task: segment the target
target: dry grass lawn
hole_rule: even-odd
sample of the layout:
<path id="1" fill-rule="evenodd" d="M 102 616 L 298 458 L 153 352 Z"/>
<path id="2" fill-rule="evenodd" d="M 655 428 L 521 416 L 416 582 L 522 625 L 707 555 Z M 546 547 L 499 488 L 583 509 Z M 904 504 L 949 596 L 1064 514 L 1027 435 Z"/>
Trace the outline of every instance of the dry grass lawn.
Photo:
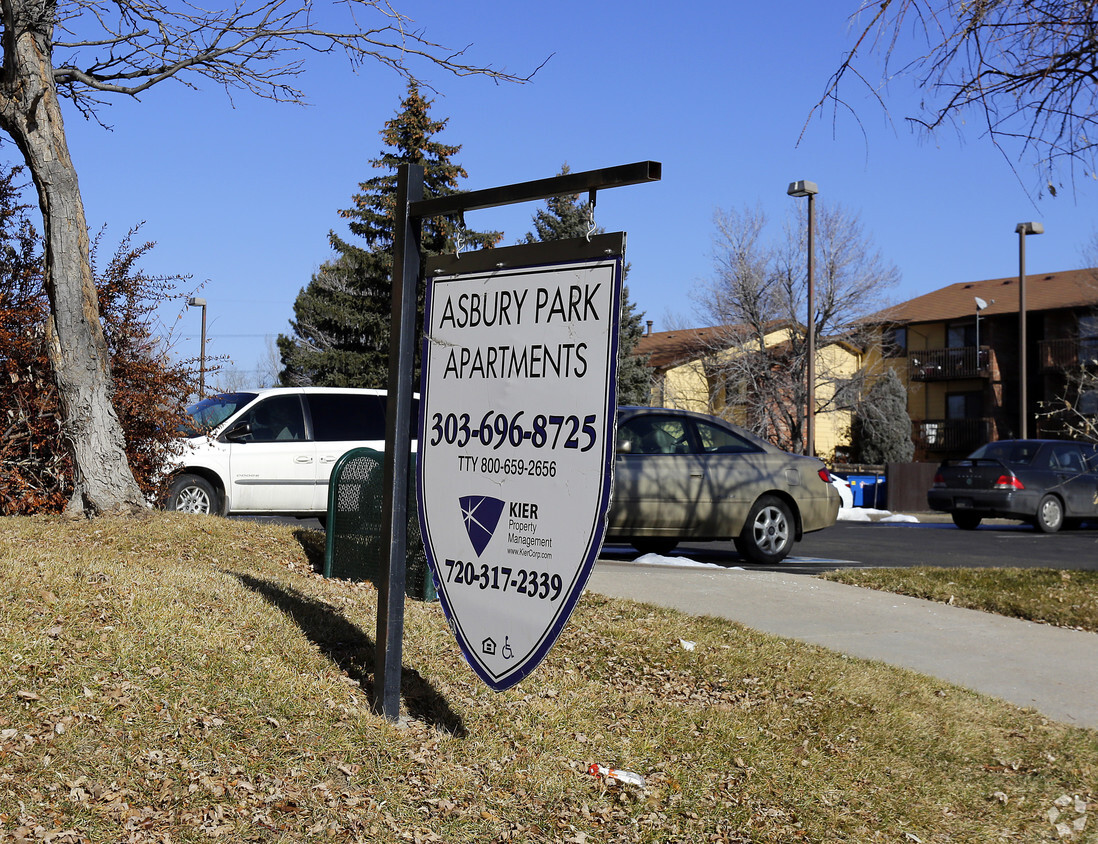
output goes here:
<path id="1" fill-rule="evenodd" d="M 145 518 L 71 523 L 52 518 L 0 519 L 0 840 L 68 842 L 352 842 L 981 842 L 1094 841 L 1098 821 L 1098 736 L 915 674 L 754 632 L 725 622 L 585 594 L 559 644 L 540 668 L 513 690 L 494 694 L 464 665 L 438 605 L 408 602 L 404 648 L 403 727 L 378 718 L 369 709 L 377 592 L 368 584 L 324 580 L 315 573 L 323 553 L 322 534 L 248 522 L 155 513 Z M 586 774 L 591 762 L 641 773 L 647 788 L 622 787 Z"/>
<path id="2" fill-rule="evenodd" d="M 1098 633 L 1098 571 L 1075 571 L 1047 569 L 910 567 L 905 568 L 850 569 L 826 573 L 823 578 L 841 582 L 1053 625 Z"/>

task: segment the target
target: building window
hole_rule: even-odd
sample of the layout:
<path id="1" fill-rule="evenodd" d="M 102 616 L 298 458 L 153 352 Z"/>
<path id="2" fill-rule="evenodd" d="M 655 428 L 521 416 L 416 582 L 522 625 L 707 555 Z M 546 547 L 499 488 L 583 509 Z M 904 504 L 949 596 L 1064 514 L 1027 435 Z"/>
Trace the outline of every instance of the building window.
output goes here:
<path id="1" fill-rule="evenodd" d="M 947 419 L 952 420 L 977 419 L 981 417 L 983 396 L 981 392 L 974 391 L 959 393 L 949 393 L 946 397 L 946 412 Z"/>
<path id="2" fill-rule="evenodd" d="M 947 331 L 947 346 L 952 349 L 956 348 L 975 347 L 976 343 L 975 321 L 964 323 L 954 323 L 949 325 Z"/>
<path id="3" fill-rule="evenodd" d="M 887 340 L 885 344 L 885 355 L 888 357 L 901 357 L 906 356 L 908 350 L 907 345 L 907 326 L 897 326 L 891 330 L 891 335 Z"/>

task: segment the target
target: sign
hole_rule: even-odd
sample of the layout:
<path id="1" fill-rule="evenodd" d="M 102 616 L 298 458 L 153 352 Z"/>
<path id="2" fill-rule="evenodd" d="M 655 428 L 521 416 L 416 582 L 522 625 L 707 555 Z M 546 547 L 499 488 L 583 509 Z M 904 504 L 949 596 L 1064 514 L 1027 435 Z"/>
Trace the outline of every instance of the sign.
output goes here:
<path id="1" fill-rule="evenodd" d="M 430 267 L 424 336 L 417 479 L 422 536 L 442 605 L 464 655 L 476 673 L 495 691 L 507 689 L 533 671 L 556 641 L 584 587 L 602 543 L 612 481 L 617 347 L 625 234 L 579 240 L 492 250 L 448 258 L 447 268 Z"/>

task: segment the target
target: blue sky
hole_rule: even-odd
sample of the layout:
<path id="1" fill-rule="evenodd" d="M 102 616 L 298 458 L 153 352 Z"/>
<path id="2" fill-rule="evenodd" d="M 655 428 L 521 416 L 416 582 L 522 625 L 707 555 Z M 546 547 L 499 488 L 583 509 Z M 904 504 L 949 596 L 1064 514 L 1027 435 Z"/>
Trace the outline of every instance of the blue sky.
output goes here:
<path id="1" fill-rule="evenodd" d="M 553 176 L 566 161 L 575 172 L 651 159 L 662 163 L 662 182 L 600 192 L 596 222 L 608 231 L 627 230 L 631 297 L 660 331 L 670 315 L 691 316 L 690 288 L 711 275 L 714 210 L 759 205 L 776 221 L 805 202 L 786 197 L 788 182 L 809 178 L 820 187 L 819 204 L 839 204 L 856 213 L 884 258 L 901 269 L 902 285 L 882 294 L 882 306 L 956 282 L 1017 274 L 1017 221 L 1042 220 L 1047 234 L 1026 244 L 1029 273 L 1077 268 L 1095 231 L 1098 185 L 1086 178 L 1052 198 L 1030 200 L 1035 175 L 1022 164 L 1022 183 L 974 124 L 927 139 L 910 130 L 902 118 L 916 111 L 920 95 L 912 78 L 893 78 L 885 92 L 887 113 L 862 89 L 846 88 L 857 114 L 825 112 L 801 128 L 851 41 L 846 11 L 857 4 L 804 0 L 654 4 L 562 0 L 549 4 L 425 0 L 398 6 L 426 30 L 426 36 L 454 48 L 470 44 L 468 58 L 522 75 L 549 60 L 527 85 L 496 84 L 484 78 L 455 78 L 422 64 L 413 68 L 437 89 L 432 114 L 450 119 L 441 140 L 464 147 L 457 158 L 470 174 L 464 187 L 471 190 Z M 275 104 L 205 85 L 198 92 L 173 83 L 147 91 L 140 103 L 119 100 L 99 114 L 111 132 L 66 111 L 70 144 L 92 229 L 107 225 L 109 245 L 142 220 L 144 237 L 159 244 L 144 265 L 150 272 L 190 274 L 208 302 L 208 355 L 224 355 L 246 373 L 261 367 L 269 337 L 287 332 L 294 299 L 319 264 L 329 258 L 328 232 L 347 232 L 339 216 L 382 148 L 378 133 L 405 93 L 404 80 L 380 66 L 365 66 L 356 76 L 341 57 L 312 56 L 302 83 L 312 104 L 306 108 Z M 505 245 L 529 231 L 536 203 L 470 213 L 469 226 L 505 231 Z M 199 311 L 165 310 L 180 354 L 198 353 Z M 863 65 L 876 80 L 882 67 L 878 58 Z"/>

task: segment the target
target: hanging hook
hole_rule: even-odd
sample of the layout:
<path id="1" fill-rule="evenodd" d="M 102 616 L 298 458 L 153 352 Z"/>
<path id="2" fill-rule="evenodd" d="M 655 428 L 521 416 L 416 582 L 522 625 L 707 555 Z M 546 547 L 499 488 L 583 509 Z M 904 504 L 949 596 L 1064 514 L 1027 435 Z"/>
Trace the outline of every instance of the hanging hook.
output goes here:
<path id="1" fill-rule="evenodd" d="M 596 196 L 596 190 L 592 188 L 589 192 L 588 211 L 588 226 L 586 234 L 586 240 L 590 243 L 592 235 L 596 232 L 595 216 Z"/>
<path id="2" fill-rule="evenodd" d="M 454 236 L 455 246 L 455 258 L 460 260 L 460 255 L 464 248 L 466 243 L 466 229 L 464 217 L 464 212 L 459 212 L 458 217 L 458 222 L 456 227 Z"/>

